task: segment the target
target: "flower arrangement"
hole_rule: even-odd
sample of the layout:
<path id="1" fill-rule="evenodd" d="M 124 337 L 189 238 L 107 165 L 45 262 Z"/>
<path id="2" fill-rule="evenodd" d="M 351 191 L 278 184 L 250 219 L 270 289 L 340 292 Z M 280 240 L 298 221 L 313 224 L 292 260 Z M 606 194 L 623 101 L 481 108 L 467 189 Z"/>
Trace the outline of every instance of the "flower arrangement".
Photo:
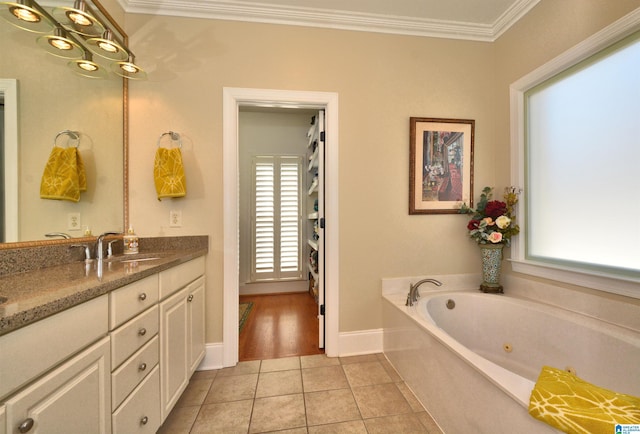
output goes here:
<path id="1" fill-rule="evenodd" d="M 462 214 L 473 214 L 471 219 L 467 225 L 469 232 L 469 236 L 479 244 L 503 244 L 509 247 L 511 237 L 519 233 L 519 227 L 515 222 L 515 218 L 514 207 L 518 200 L 519 189 L 515 187 L 506 187 L 504 195 L 504 201 L 492 200 L 493 188 L 489 187 L 485 187 L 482 192 L 476 210 L 470 208 L 464 203 L 458 211 Z"/>

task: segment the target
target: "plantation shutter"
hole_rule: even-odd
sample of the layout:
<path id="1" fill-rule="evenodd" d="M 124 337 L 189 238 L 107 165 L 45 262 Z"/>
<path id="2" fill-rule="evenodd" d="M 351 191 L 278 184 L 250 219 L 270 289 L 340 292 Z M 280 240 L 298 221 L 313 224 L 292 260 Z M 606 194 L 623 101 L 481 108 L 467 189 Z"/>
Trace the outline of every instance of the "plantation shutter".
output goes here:
<path id="1" fill-rule="evenodd" d="M 301 236 L 301 158 L 285 156 L 254 156 L 254 207 L 253 247 L 253 260 L 251 276 L 253 281 L 294 279 L 302 279 Z"/>
<path id="2" fill-rule="evenodd" d="M 300 208 L 300 165 L 298 161 L 281 161 L 280 172 L 280 273 L 298 272 L 300 268 Z"/>
<path id="3" fill-rule="evenodd" d="M 275 269 L 274 267 L 275 247 L 274 243 L 275 237 L 275 214 L 274 189 L 275 185 L 274 174 L 274 163 L 256 161 L 254 167 L 255 179 L 254 240 L 254 271 L 256 275 L 260 274 L 264 276 L 268 273 L 273 273 Z"/>

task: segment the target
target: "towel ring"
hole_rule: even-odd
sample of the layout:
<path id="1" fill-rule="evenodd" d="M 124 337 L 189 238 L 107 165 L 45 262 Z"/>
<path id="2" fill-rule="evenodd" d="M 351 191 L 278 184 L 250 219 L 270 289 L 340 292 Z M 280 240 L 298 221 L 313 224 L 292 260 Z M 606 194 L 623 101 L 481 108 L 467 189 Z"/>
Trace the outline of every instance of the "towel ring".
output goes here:
<path id="1" fill-rule="evenodd" d="M 157 145 L 158 149 L 160 147 L 160 143 L 163 137 L 167 135 L 171 136 L 171 140 L 175 142 L 176 140 L 178 143 L 178 147 L 182 149 L 182 143 L 181 138 L 179 133 L 171 131 L 161 134 L 158 140 Z"/>
<path id="2" fill-rule="evenodd" d="M 58 133 L 54 139 L 53 147 L 57 146 L 58 137 L 66 135 L 71 139 L 67 141 L 67 142 L 66 146 L 69 147 L 69 143 L 71 140 L 75 140 L 75 148 L 78 148 L 80 143 L 80 133 L 76 131 L 68 130 L 63 130 Z"/>

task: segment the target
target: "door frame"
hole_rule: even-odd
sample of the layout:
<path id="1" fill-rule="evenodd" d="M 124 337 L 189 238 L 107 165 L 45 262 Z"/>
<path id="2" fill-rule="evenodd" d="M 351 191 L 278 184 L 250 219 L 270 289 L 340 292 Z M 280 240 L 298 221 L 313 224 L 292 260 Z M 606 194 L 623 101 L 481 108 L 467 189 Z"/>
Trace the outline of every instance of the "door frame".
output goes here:
<path id="1" fill-rule="evenodd" d="M 248 106 L 317 109 L 324 109 L 326 126 L 325 157 L 325 221 L 329 230 L 324 233 L 325 245 L 325 353 L 331 357 L 339 356 L 339 266 L 338 173 L 338 94 L 331 92 L 297 91 L 224 87 L 223 92 L 223 269 L 223 367 L 235 366 L 238 362 L 239 339 L 238 332 L 239 268 L 239 172 L 238 149 L 238 128 L 239 106 Z"/>

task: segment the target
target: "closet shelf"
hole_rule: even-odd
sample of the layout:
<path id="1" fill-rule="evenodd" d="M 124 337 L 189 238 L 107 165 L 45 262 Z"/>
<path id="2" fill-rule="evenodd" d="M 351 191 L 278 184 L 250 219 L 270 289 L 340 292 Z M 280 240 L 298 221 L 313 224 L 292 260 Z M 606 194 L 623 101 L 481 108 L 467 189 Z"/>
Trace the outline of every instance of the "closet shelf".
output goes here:
<path id="1" fill-rule="evenodd" d="M 318 243 L 316 241 L 309 239 L 308 242 L 309 246 L 311 246 L 314 250 L 318 251 Z"/>
<path id="2" fill-rule="evenodd" d="M 316 272 L 311 264 L 307 264 L 308 269 L 314 279 L 314 288 L 317 288 L 318 284 L 318 273 Z"/>
<path id="3" fill-rule="evenodd" d="M 318 140 L 318 126 L 316 121 L 309 129 L 307 134 L 308 140 L 308 148 L 309 146 L 310 148 L 314 141 Z"/>
<path id="4" fill-rule="evenodd" d="M 318 167 L 319 162 L 318 157 L 318 148 L 316 148 L 316 149 L 313 153 L 309 158 L 309 160 L 308 171 L 312 171 L 313 169 Z"/>
<path id="5" fill-rule="evenodd" d="M 318 180 L 316 179 L 314 179 L 308 191 L 308 195 L 310 195 L 317 191 L 318 189 Z"/>
<path id="6" fill-rule="evenodd" d="M 317 212 L 313 212 L 313 213 L 308 214 L 308 219 L 313 220 L 318 219 L 318 214 Z"/>

